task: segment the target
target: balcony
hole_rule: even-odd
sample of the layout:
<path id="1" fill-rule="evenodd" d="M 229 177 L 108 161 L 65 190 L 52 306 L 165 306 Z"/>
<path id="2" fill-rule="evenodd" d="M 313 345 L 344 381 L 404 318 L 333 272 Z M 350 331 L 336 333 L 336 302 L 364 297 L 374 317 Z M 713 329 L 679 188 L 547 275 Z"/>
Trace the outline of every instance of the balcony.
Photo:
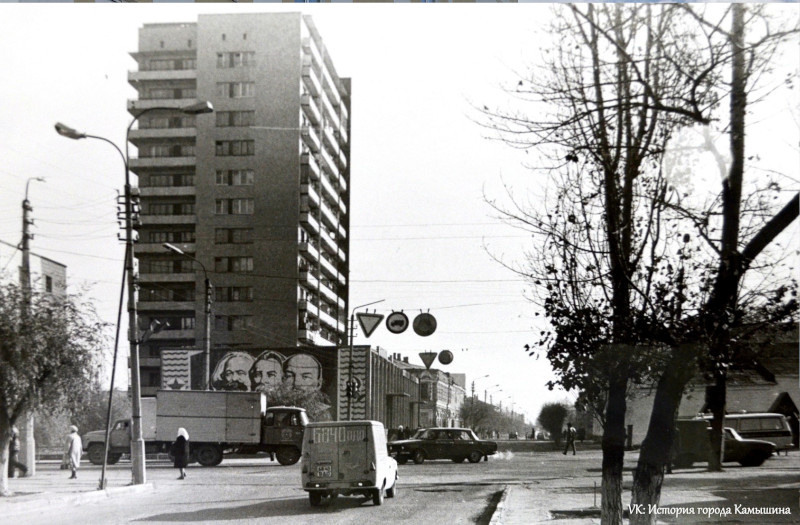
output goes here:
<path id="1" fill-rule="evenodd" d="M 329 278 L 334 279 L 338 277 L 339 273 L 338 269 L 324 257 L 323 256 L 320 260 L 321 267 L 323 271 Z"/>
<path id="2" fill-rule="evenodd" d="M 341 104 L 341 99 L 339 94 L 337 85 L 334 81 L 333 78 L 327 68 L 328 67 L 324 67 L 322 74 L 323 88 L 328 95 L 332 99 L 333 104 L 337 106 Z"/>
<path id="3" fill-rule="evenodd" d="M 321 55 L 317 47 L 316 43 L 311 37 L 307 37 L 302 39 L 302 46 L 303 50 L 309 57 L 312 60 L 315 67 L 318 68 L 321 66 L 322 62 Z"/>
<path id="4" fill-rule="evenodd" d="M 339 151 L 340 147 L 337 138 L 335 137 L 333 127 L 325 126 L 322 132 L 324 143 L 329 147 L 331 151 Z"/>
<path id="5" fill-rule="evenodd" d="M 331 125 L 338 128 L 341 124 L 338 113 L 334 108 L 327 96 L 320 97 L 322 109 L 324 113 L 328 116 L 329 122 Z"/>
<path id="6" fill-rule="evenodd" d="M 141 272 L 137 281 L 144 283 L 158 283 L 165 282 L 169 283 L 184 282 L 196 282 L 196 275 L 194 272 L 190 273 L 171 273 L 167 274 L 161 273 L 147 273 Z"/>
<path id="7" fill-rule="evenodd" d="M 193 98 L 177 99 L 128 99 L 127 104 L 128 112 L 133 115 L 137 115 L 143 110 L 153 108 L 166 108 L 178 110 L 186 106 L 199 102 L 198 98 L 194 97 Z"/>
<path id="8" fill-rule="evenodd" d="M 197 80 L 197 69 L 182 69 L 180 70 L 144 70 L 128 71 L 128 82 L 135 87 L 138 82 L 145 81 L 151 81 L 155 80 L 160 81 L 189 80 Z"/>
<path id="9" fill-rule="evenodd" d="M 299 276 L 301 284 L 305 284 L 313 290 L 317 290 L 320 285 L 319 279 L 306 270 L 301 271 Z"/>
<path id="10" fill-rule="evenodd" d="M 320 168 L 315 158 L 307 153 L 301 155 L 301 164 L 308 169 L 308 174 L 312 180 L 318 181 L 320 178 Z"/>
<path id="11" fill-rule="evenodd" d="M 311 65 L 304 60 L 304 63 L 302 69 L 302 75 L 303 83 L 312 95 L 319 96 L 322 92 L 321 83 L 316 73 Z"/>
<path id="12" fill-rule="evenodd" d="M 320 151 L 320 157 L 322 160 L 322 167 L 329 173 L 335 176 L 338 172 L 335 164 L 332 158 L 328 152 L 324 149 Z"/>
<path id="13" fill-rule="evenodd" d="M 189 224 L 194 224 L 198 221 L 196 215 L 140 215 L 140 222 L 142 226 L 151 225 L 166 225 Z"/>
<path id="14" fill-rule="evenodd" d="M 337 162 L 338 160 L 339 168 L 344 171 L 347 167 L 347 158 L 345 152 L 340 147 L 338 150 Z"/>
<path id="15" fill-rule="evenodd" d="M 150 340 L 177 339 L 189 339 L 194 341 L 195 337 L 195 329 L 187 329 L 185 330 L 163 330 L 160 332 L 151 334 Z"/>
<path id="16" fill-rule="evenodd" d="M 319 317 L 319 310 L 317 306 L 307 300 L 298 300 L 298 306 L 299 310 L 307 312 L 317 318 Z"/>
<path id="17" fill-rule="evenodd" d="M 314 233 L 319 234 L 320 230 L 320 225 L 317 219 L 310 214 L 312 213 L 306 212 L 301 212 L 300 217 L 300 222 L 305 225 L 309 227 Z"/>
<path id="18" fill-rule="evenodd" d="M 337 320 L 326 312 L 320 310 L 318 316 L 321 322 L 329 327 L 334 330 L 339 330 L 339 324 Z"/>
<path id="19" fill-rule="evenodd" d="M 307 126 L 303 126 L 301 134 L 305 142 L 312 152 L 318 152 L 320 149 L 320 141 L 316 131 L 313 127 Z"/>
<path id="20" fill-rule="evenodd" d="M 196 186 L 160 186 L 158 187 L 140 187 L 140 195 L 143 197 L 161 197 L 184 196 L 196 196 Z"/>
<path id="21" fill-rule="evenodd" d="M 323 222 L 327 224 L 328 228 L 335 229 L 339 226 L 339 221 L 337 216 L 333 214 L 332 210 L 324 203 L 320 206 L 322 214 Z"/>
<path id="22" fill-rule="evenodd" d="M 194 303 L 194 301 L 137 301 L 137 309 L 142 312 L 147 311 L 156 311 L 160 310 L 175 311 L 185 311 L 187 308 L 187 303 Z"/>
<path id="23" fill-rule="evenodd" d="M 129 136 L 131 142 L 135 144 L 142 139 L 180 138 L 189 138 L 196 137 L 197 133 L 196 127 L 188 127 L 162 128 L 141 128 L 131 129 Z"/>
<path id="24" fill-rule="evenodd" d="M 322 339 L 319 330 L 298 329 L 298 339 L 300 343 L 307 344 L 316 345 L 320 344 Z"/>
<path id="25" fill-rule="evenodd" d="M 320 291 L 330 302 L 335 303 L 341 308 L 345 307 L 344 306 L 344 301 L 332 290 L 324 284 L 320 284 Z"/>
<path id="26" fill-rule="evenodd" d="M 188 156 L 184 157 L 147 157 L 129 158 L 129 166 L 131 170 L 151 168 L 178 167 L 188 167 L 196 165 L 196 156 Z"/>
<path id="27" fill-rule="evenodd" d="M 301 192 L 301 196 L 307 198 L 308 202 L 313 204 L 312 209 L 316 209 L 320 207 L 321 202 L 320 197 L 316 190 L 308 184 L 303 184 L 300 186 Z"/>
<path id="28" fill-rule="evenodd" d="M 338 174 L 338 178 L 339 188 L 340 193 L 343 193 L 347 191 L 347 183 L 343 175 L 342 174 Z"/>
<path id="29" fill-rule="evenodd" d="M 136 243 L 135 250 L 135 254 L 166 254 L 170 252 L 167 249 L 163 247 L 162 243 L 150 243 L 143 242 L 139 243 Z M 185 252 L 191 254 L 195 253 L 196 248 L 194 243 L 175 243 L 175 245 Z"/>
<path id="30" fill-rule="evenodd" d="M 299 250 L 303 253 L 310 255 L 314 260 L 318 261 L 320 258 L 320 254 L 318 249 L 313 245 L 307 242 L 303 242 L 299 244 Z"/>
<path id="31" fill-rule="evenodd" d="M 309 119 L 315 126 L 319 126 L 321 119 L 321 114 L 319 109 L 316 103 L 312 97 L 307 94 L 301 95 L 301 105 Z"/>

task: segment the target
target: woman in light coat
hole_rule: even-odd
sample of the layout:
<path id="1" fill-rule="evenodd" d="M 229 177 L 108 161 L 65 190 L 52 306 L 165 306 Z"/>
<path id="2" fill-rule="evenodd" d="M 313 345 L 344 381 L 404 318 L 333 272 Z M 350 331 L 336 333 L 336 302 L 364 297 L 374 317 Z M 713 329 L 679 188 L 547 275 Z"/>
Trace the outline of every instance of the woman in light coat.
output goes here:
<path id="1" fill-rule="evenodd" d="M 188 464 L 189 456 L 189 436 L 187 431 L 183 428 L 179 428 L 175 442 L 172 444 L 170 452 L 173 457 L 174 467 L 179 469 L 180 475 L 178 479 L 182 480 L 186 478 L 185 469 Z"/>
<path id="2" fill-rule="evenodd" d="M 79 467 L 82 453 L 82 442 L 78 432 L 78 428 L 73 425 L 70 428 L 70 433 L 67 438 L 65 456 L 66 454 L 69 467 L 72 473 L 70 479 L 77 479 L 77 471 Z"/>

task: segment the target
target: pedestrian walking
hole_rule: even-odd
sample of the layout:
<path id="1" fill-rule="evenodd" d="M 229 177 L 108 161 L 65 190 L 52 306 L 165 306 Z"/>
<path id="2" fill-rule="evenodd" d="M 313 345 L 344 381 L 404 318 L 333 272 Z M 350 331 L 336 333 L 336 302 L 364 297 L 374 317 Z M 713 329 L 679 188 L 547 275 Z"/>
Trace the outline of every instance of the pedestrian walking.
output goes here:
<path id="1" fill-rule="evenodd" d="M 182 427 L 177 430 L 177 436 L 175 442 L 171 445 L 170 454 L 172 455 L 174 463 L 174 467 L 179 469 L 180 475 L 177 479 L 182 480 L 186 478 L 185 470 L 188 464 L 189 456 L 189 436 L 187 431 Z"/>
<path id="2" fill-rule="evenodd" d="M 21 463 L 18 458 L 19 458 L 20 447 L 19 432 L 16 426 L 12 426 L 11 431 L 11 439 L 9 445 L 9 447 L 8 478 L 14 478 L 15 476 L 16 470 L 20 470 L 24 476 L 28 470 L 25 464 Z"/>
<path id="3" fill-rule="evenodd" d="M 572 426 L 570 422 L 567 422 L 567 429 L 565 430 L 566 446 L 563 454 L 566 455 L 571 446 L 574 456 L 576 453 L 575 445 L 576 433 L 577 435 L 576 429 Z"/>
<path id="4" fill-rule="evenodd" d="M 80 462 L 82 453 L 82 443 L 80 435 L 78 433 L 78 429 L 74 424 L 70 428 L 70 433 L 67 438 L 65 454 L 71 471 L 71 475 L 69 479 L 77 479 L 77 471 L 80 466 Z"/>

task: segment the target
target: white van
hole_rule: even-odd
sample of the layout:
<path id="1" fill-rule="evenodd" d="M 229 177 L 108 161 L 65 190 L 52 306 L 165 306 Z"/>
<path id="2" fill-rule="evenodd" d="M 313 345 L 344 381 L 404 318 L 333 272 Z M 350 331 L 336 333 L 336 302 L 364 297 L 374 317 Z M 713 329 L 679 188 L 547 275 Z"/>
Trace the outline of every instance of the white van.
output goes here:
<path id="1" fill-rule="evenodd" d="M 777 413 L 733 413 L 725 415 L 724 426 L 732 428 L 743 438 L 768 441 L 774 443 L 778 450 L 785 450 L 793 447 L 793 438 L 791 429 L 784 415 Z M 712 415 L 703 415 L 702 418 L 710 422 Z"/>
<path id="2" fill-rule="evenodd" d="M 388 455 L 386 435 L 383 424 L 376 421 L 338 421 L 330 422 L 310 423 L 306 426 L 303 439 L 301 479 L 303 489 L 308 492 L 311 506 L 319 506 L 323 497 L 357 494 L 371 496 L 375 505 L 381 505 L 385 496 L 391 498 L 396 496 L 396 482 L 398 477 L 396 461 Z"/>

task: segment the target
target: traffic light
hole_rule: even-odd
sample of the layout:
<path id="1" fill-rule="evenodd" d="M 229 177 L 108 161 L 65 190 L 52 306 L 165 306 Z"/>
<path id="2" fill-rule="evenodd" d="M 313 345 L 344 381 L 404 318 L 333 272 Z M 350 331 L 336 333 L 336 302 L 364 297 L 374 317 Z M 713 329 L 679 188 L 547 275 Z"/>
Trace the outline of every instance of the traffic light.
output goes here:
<path id="1" fill-rule="evenodd" d="M 356 379 L 352 379 L 352 396 L 354 397 L 358 397 L 360 388 L 360 381 Z"/>
<path id="2" fill-rule="evenodd" d="M 346 384 L 346 397 L 350 398 L 353 397 L 353 385 L 352 380 L 348 380 Z"/>

